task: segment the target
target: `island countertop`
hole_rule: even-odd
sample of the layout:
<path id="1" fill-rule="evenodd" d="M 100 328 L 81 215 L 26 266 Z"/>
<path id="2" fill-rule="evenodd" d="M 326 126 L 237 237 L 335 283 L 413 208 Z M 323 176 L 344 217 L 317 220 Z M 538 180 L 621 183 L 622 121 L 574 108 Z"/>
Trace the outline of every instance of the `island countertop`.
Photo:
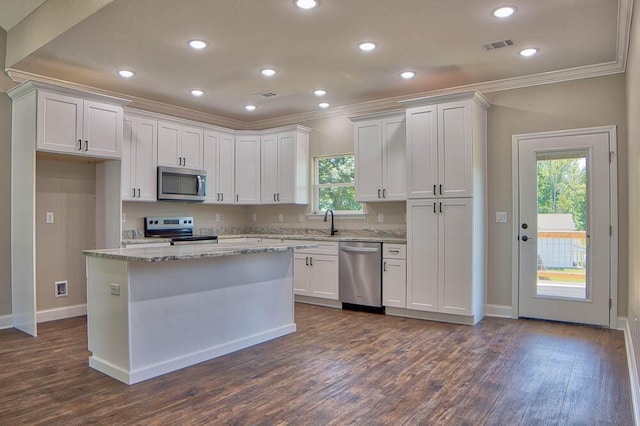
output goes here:
<path id="1" fill-rule="evenodd" d="M 286 251 L 290 249 L 300 249 L 317 247 L 317 244 L 301 243 L 285 243 L 269 242 L 263 243 L 251 242 L 239 243 L 211 244 L 198 244 L 163 247 L 129 248 L 106 249 L 100 250 L 84 250 L 83 254 L 89 256 L 130 261 L 153 262 L 159 262 L 177 260 L 199 259 L 215 257 L 241 255 L 248 254 Z"/>

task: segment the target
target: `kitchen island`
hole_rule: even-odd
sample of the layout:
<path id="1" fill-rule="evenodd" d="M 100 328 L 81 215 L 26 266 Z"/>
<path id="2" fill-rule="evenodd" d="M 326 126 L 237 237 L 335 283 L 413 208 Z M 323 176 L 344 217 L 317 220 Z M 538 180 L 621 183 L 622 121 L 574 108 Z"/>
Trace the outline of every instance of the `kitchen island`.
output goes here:
<path id="1" fill-rule="evenodd" d="M 225 245 L 209 244 L 165 247 L 97 250 L 85 250 L 87 270 L 87 304 L 89 365 L 93 368 L 129 385 L 288 334 L 295 331 L 293 289 L 293 249 L 315 247 L 304 243 L 234 243 Z"/>

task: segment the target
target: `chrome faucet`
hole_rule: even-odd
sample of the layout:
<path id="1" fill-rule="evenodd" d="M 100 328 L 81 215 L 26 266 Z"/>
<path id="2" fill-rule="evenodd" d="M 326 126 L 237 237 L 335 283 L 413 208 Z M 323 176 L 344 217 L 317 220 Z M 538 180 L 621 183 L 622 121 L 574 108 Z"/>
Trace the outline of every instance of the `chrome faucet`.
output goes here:
<path id="1" fill-rule="evenodd" d="M 328 209 L 325 213 L 323 222 L 327 222 L 327 216 L 330 211 L 331 215 L 331 226 L 330 233 L 331 231 L 331 236 L 335 235 L 338 231 L 335 227 L 334 224 L 334 214 L 332 210 L 330 209 Z"/>

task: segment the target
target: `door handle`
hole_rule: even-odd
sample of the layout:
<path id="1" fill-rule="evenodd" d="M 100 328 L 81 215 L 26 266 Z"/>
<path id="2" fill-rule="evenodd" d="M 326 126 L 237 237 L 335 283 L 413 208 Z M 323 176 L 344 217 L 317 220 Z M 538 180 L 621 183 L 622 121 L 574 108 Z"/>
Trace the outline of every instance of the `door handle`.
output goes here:
<path id="1" fill-rule="evenodd" d="M 239 202 L 239 194 L 237 194 L 236 197 L 236 202 Z"/>
<path id="2" fill-rule="evenodd" d="M 196 176 L 196 195 L 200 195 L 201 180 L 201 176 L 197 175 L 199 176 Z"/>
<path id="3" fill-rule="evenodd" d="M 305 260 L 306 266 L 309 266 L 309 257 L 306 257 Z"/>
<path id="4" fill-rule="evenodd" d="M 439 187 L 439 194 L 442 195 L 442 186 L 444 185 L 440 184 Z"/>
<path id="5" fill-rule="evenodd" d="M 313 257 L 311 257 L 309 258 L 310 264 L 310 266 L 313 266 Z"/>
<path id="6" fill-rule="evenodd" d="M 141 196 L 141 189 L 139 188 L 136 190 L 138 191 L 138 195 L 137 195 L 139 199 Z"/>
<path id="7" fill-rule="evenodd" d="M 442 213 L 443 212 L 442 207 L 442 203 L 439 203 L 439 213 Z"/>
<path id="8" fill-rule="evenodd" d="M 383 272 L 386 272 L 387 270 L 386 268 L 387 262 L 383 262 Z"/>
<path id="9" fill-rule="evenodd" d="M 434 202 L 433 205 L 433 213 L 437 213 L 436 208 L 436 202 Z"/>
<path id="10" fill-rule="evenodd" d="M 133 188 L 133 192 L 132 196 L 135 197 L 136 195 L 136 190 L 137 189 Z"/>
<path id="11" fill-rule="evenodd" d="M 84 150 L 85 152 L 88 151 L 88 140 L 85 140 L 85 150 Z"/>
<path id="12" fill-rule="evenodd" d="M 382 198 L 386 198 L 386 190 L 384 187 L 382 190 Z"/>
<path id="13" fill-rule="evenodd" d="M 377 191 L 377 198 L 381 198 L 380 195 L 381 195 L 380 192 L 381 192 L 379 188 Z"/>
<path id="14" fill-rule="evenodd" d="M 217 200 L 215 201 L 220 201 L 220 193 L 217 193 Z"/>
<path id="15" fill-rule="evenodd" d="M 435 197 L 436 193 L 436 186 L 434 183 L 433 188 L 433 194 Z"/>
<path id="16" fill-rule="evenodd" d="M 278 196 L 281 194 L 277 193 L 277 201 L 279 202 L 280 201 L 280 197 Z"/>
<path id="17" fill-rule="evenodd" d="M 374 253 L 379 252 L 379 248 L 362 247 L 358 248 L 352 247 L 342 247 L 341 246 L 340 251 L 358 253 Z"/>
<path id="18" fill-rule="evenodd" d="M 82 151 L 82 140 L 80 139 L 77 141 L 79 142 L 79 146 L 78 150 L 81 151 Z"/>
<path id="19" fill-rule="evenodd" d="M 523 235 L 521 238 L 522 241 L 525 242 L 531 239 L 532 240 L 535 238 L 531 237 L 526 236 L 528 235 Z"/>
<path id="20" fill-rule="evenodd" d="M 224 193 L 220 193 L 221 195 L 221 200 L 219 201 L 223 201 L 224 199 Z"/>
<path id="21" fill-rule="evenodd" d="M 273 200 L 275 203 L 276 199 L 276 195 L 274 192 L 273 196 Z"/>

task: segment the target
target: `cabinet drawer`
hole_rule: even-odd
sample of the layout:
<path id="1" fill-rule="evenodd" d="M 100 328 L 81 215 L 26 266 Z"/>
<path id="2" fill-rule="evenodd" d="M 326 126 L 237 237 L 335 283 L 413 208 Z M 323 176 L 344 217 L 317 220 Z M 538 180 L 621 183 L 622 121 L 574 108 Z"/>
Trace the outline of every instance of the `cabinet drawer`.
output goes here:
<path id="1" fill-rule="evenodd" d="M 402 244 L 383 244 L 383 258 L 391 258 L 406 259 L 406 245 Z"/>
<path id="2" fill-rule="evenodd" d="M 297 253 L 311 254 L 315 254 L 338 255 L 338 243 L 336 242 L 317 241 L 311 240 L 303 240 L 305 241 L 297 240 L 285 240 L 286 243 L 305 243 L 316 244 L 318 247 L 306 249 L 299 249 L 294 251 Z"/>

